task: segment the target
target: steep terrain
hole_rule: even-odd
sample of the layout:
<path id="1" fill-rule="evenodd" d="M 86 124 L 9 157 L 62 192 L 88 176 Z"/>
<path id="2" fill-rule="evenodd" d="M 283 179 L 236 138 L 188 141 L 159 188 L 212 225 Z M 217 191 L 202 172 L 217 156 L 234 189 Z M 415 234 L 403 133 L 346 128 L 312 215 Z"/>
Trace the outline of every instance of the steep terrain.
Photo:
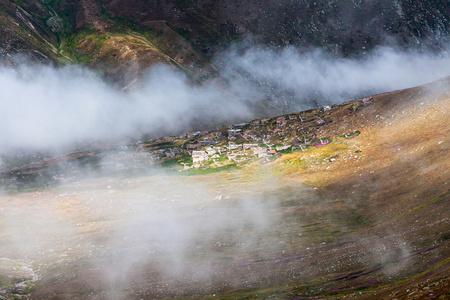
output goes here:
<path id="1" fill-rule="evenodd" d="M 433 44 L 441 38 L 448 35 L 449 17 L 449 7 L 447 3 L 439 1 L 427 4 L 410 1 L 266 1 L 251 2 L 235 0 L 214 2 L 206 1 L 181 1 L 177 0 L 168 2 L 146 1 L 121 1 L 109 0 L 104 2 L 105 7 L 115 14 L 127 17 L 142 24 L 150 20 L 166 20 L 186 33 L 189 39 L 206 51 L 214 51 L 215 46 L 224 42 L 239 39 L 248 34 L 253 34 L 263 42 L 275 45 L 321 46 L 347 54 L 360 53 L 370 49 L 391 37 L 398 43 L 406 46 L 413 45 L 418 41 Z M 138 12 L 134 7 L 143 7 Z"/>
<path id="2" fill-rule="evenodd" d="M 339 55 L 349 56 L 363 55 L 377 46 L 387 44 L 396 45 L 404 49 L 441 50 L 449 41 L 450 7 L 446 1 L 434 1 L 425 4 L 421 1 L 330 1 L 265 1 L 261 2 L 235 1 L 163 1 L 117 1 L 111 0 L 51 1 L 26 0 L 22 1 L 2 0 L 0 21 L 2 60 L 14 63 L 13 53 L 26 53 L 39 60 L 82 63 L 99 70 L 110 82 L 121 88 L 127 87 L 136 80 L 145 69 L 157 62 L 164 62 L 184 70 L 196 80 L 217 75 L 215 68 L 211 64 L 210 59 L 234 43 L 246 45 L 263 44 L 278 47 L 292 45 L 303 48 L 318 47 Z"/>
<path id="3" fill-rule="evenodd" d="M 100 3 L 96 1 L 56 2 L 41 2 L 33 0 L 17 3 L 5 0 L 1 4 L 2 9 L 0 23 L 2 32 L 0 44 L 0 60 L 8 65 L 14 65 L 24 58 L 40 61 L 46 63 L 80 63 L 98 71 L 106 81 L 122 88 L 132 85 L 148 67 L 157 63 L 166 63 L 184 71 L 189 75 L 197 79 L 212 74 L 212 70 L 207 64 L 207 60 L 202 52 L 183 37 L 176 32 L 163 20 L 146 23 L 151 25 L 152 29 L 145 29 L 141 26 L 134 26 L 131 21 L 125 19 L 105 16 Z"/>
<path id="4" fill-rule="evenodd" d="M 10 1 L 2 0 L 0 3 L 0 60 L 5 63 L 15 63 L 10 56 L 17 53 L 27 54 L 36 59 L 44 61 L 52 60 L 56 60 L 58 57 L 57 49 L 58 37 L 39 17 L 50 13 L 38 1 L 22 2 L 23 6 L 18 5 Z"/>
<path id="5" fill-rule="evenodd" d="M 345 298 L 368 299 L 445 299 L 449 296 L 450 252 L 449 188 L 449 121 L 450 77 L 423 86 L 376 95 L 344 103 L 231 126 L 217 131 L 199 132 L 141 142 L 131 145 L 78 152 L 3 171 L 1 180 L 5 193 L 1 198 L 0 256 L 28 264 L 39 277 L 28 290 L 9 288 L 8 293 L 31 293 L 32 299 L 150 299 L 161 298 L 212 299 L 265 299 Z M 212 147 L 224 151 L 193 164 L 194 155 Z"/>
<path id="6" fill-rule="evenodd" d="M 287 99 L 298 96 L 275 88 L 265 77 L 253 78 L 243 69 L 229 67 L 221 56 L 230 46 L 238 53 L 257 45 L 270 50 L 292 45 L 300 52 L 317 47 L 337 58 L 362 57 L 380 45 L 395 45 L 395 49 L 436 52 L 446 49 L 450 34 L 450 6 L 447 1 L 380 0 L 322 1 L 296 0 L 234 1 L 64 0 L 0 0 L 0 63 L 20 70 L 12 75 L 22 76 L 19 64 L 85 65 L 123 94 L 134 94 L 150 66 L 160 63 L 183 72 L 194 89 L 206 80 L 232 98 L 231 82 L 237 78 L 243 90 L 258 87 L 251 104 L 270 117 L 253 120 L 209 130 L 116 144 L 92 141 L 78 146 L 68 153 L 41 152 L 23 149 L 0 156 L 0 299 L 318 299 L 447 299 L 450 295 L 450 195 L 449 191 L 450 147 L 450 77 L 420 86 L 272 117 L 287 108 Z M 208 110 L 208 101 L 194 106 L 194 118 L 203 109 Z M 23 118 L 20 108 L 12 114 L 14 120 Z M 38 85 L 32 91 L 46 92 L 47 86 Z M 27 79 L 18 83 L 33 85 L 33 81 Z M 65 97 L 64 86 L 56 99 Z M 210 106 L 221 113 L 224 106 Z M 75 111 L 75 127 L 81 119 Z M 59 127 L 51 122 L 48 131 Z M 34 101 L 29 90 L 24 95 Z M 110 100 L 109 88 L 104 97 Z"/>

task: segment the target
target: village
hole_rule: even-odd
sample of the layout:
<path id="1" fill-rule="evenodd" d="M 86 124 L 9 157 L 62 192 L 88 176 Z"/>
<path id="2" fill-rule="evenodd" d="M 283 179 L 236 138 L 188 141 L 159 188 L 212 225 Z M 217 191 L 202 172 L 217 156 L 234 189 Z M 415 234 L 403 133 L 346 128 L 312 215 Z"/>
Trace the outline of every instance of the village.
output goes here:
<path id="1" fill-rule="evenodd" d="M 144 154 L 154 163 L 171 162 L 180 166 L 182 171 L 194 168 L 210 168 L 221 167 L 233 164 L 237 164 L 256 159 L 263 164 L 275 159 L 283 153 L 288 153 L 294 151 L 305 151 L 310 147 L 315 147 L 327 144 L 332 142 L 332 137 L 340 133 L 327 135 L 319 129 L 325 125 L 332 122 L 337 118 L 336 114 L 344 112 L 354 111 L 371 103 L 372 98 L 364 98 L 357 102 L 347 103 L 331 106 L 325 106 L 296 113 L 288 114 L 271 118 L 264 118 L 245 123 L 233 124 L 227 127 L 213 131 L 200 131 L 188 133 L 177 136 L 153 139 L 145 142 L 140 142 L 135 145 L 137 151 Z M 353 129 L 345 134 L 344 138 L 355 138 L 360 132 Z"/>
<path id="2" fill-rule="evenodd" d="M 22 166 L 11 167 L 3 169 L 4 176 L 0 178 L 0 184 L 13 187 L 18 183 L 17 178 L 21 178 L 19 182 L 25 182 L 35 176 L 42 177 L 41 169 L 56 162 L 68 160 L 68 172 L 65 176 L 52 174 L 49 182 L 58 182 L 77 177 L 77 167 L 80 163 L 93 165 L 97 171 L 102 172 L 130 171 L 139 168 L 146 168 L 159 165 L 167 170 L 183 172 L 210 170 L 243 165 L 255 161 L 265 164 L 275 160 L 284 154 L 296 151 L 306 151 L 310 148 L 329 144 L 335 141 L 355 138 L 360 134 L 359 127 L 350 120 L 344 120 L 350 117 L 361 108 L 372 103 L 372 97 L 366 98 L 279 116 L 254 120 L 249 122 L 234 124 L 213 131 L 199 131 L 173 136 L 150 139 L 109 149 L 81 151 L 51 159 L 45 159 L 36 163 L 31 162 Z M 341 126 L 326 126 L 339 118 L 344 118 Z M 330 158 L 332 162 L 336 158 Z"/>

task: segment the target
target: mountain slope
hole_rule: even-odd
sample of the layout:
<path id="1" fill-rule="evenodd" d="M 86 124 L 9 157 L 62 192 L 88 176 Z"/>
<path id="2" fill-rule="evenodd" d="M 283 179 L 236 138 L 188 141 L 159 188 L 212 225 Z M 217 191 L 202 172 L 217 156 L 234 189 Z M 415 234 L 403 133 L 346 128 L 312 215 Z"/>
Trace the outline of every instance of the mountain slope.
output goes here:
<path id="1" fill-rule="evenodd" d="M 249 45 L 256 43 L 277 47 L 292 45 L 302 48 L 317 47 L 345 56 L 361 55 L 380 45 L 393 44 L 405 49 L 414 48 L 441 50 L 449 41 L 450 8 L 446 1 L 434 1 L 425 5 L 422 1 L 318 1 L 248 2 L 235 0 L 216 2 L 174 0 L 169 2 L 153 1 L 105 1 L 93 0 L 71 1 L 48 1 L 28 0 L 17 2 L 3 0 L 0 21 L 2 33 L 0 44 L 4 60 L 11 61 L 10 55 L 16 53 L 28 53 L 41 60 L 84 63 L 95 69 L 99 68 L 113 83 L 122 88 L 129 85 L 144 70 L 158 61 L 157 57 L 170 64 L 174 63 L 196 79 L 217 75 L 209 59 L 234 43 Z M 119 43 L 109 43 L 107 52 L 122 52 L 125 46 L 134 54 L 127 56 L 128 65 L 114 57 L 93 51 L 91 43 L 93 36 L 101 40 L 106 35 L 117 36 L 130 35 Z M 82 41 L 85 30 L 89 31 L 89 40 Z M 142 43 L 152 45 L 142 48 Z M 139 42 L 135 37 L 139 35 Z"/>
<path id="2" fill-rule="evenodd" d="M 30 1 L 22 2 L 23 7 L 7 0 L 2 0 L 0 3 L 0 30 L 1 34 L 0 43 L 0 59 L 5 62 L 11 62 L 11 55 L 17 53 L 29 54 L 33 57 L 42 61 L 55 60 L 59 57 L 56 48 L 57 42 L 57 35 L 51 31 L 50 27 L 43 23 L 39 16 L 43 15 L 50 14 L 39 2 Z"/>
<path id="3" fill-rule="evenodd" d="M 449 34 L 449 7 L 446 2 L 438 1 L 425 4 L 420 2 L 402 1 L 287 1 L 280 2 L 270 1 L 255 2 L 241 1 L 222 1 L 213 3 L 206 1 L 184 1 L 179 0 L 168 2 L 146 1 L 121 1 L 109 0 L 104 2 L 104 6 L 114 14 L 124 16 L 142 24 L 146 21 L 155 20 L 166 20 L 175 26 L 185 31 L 191 41 L 195 42 L 206 51 L 213 50 L 217 44 L 240 38 L 247 34 L 254 34 L 265 43 L 280 45 L 292 44 L 302 46 L 318 46 L 337 50 L 346 54 L 361 53 L 361 48 L 370 49 L 389 36 L 403 46 L 414 45 L 417 40 L 430 45 Z M 138 12 L 134 7 L 143 7 Z"/>
<path id="4" fill-rule="evenodd" d="M 0 48 L 3 61 L 11 65 L 17 64 L 17 53 L 43 62 L 80 63 L 99 71 L 107 81 L 121 88 L 127 87 L 134 82 L 147 68 L 156 63 L 165 63 L 181 69 L 194 78 L 199 78 L 210 75 L 211 71 L 203 54 L 184 38 L 170 28 L 164 21 L 152 23 L 152 30 L 133 27 L 130 22 L 115 18 L 110 20 L 102 16 L 102 10 L 100 4 L 95 1 L 65 2 L 47 2 L 43 3 L 34 0 L 18 3 L 2 0 L 2 17 L 0 21 L 2 33 Z"/>
<path id="5" fill-rule="evenodd" d="M 269 119 L 236 124 L 231 128 L 242 128 L 242 136 L 227 129 L 145 141 L 133 145 L 74 153 L 2 172 L 2 184 L 9 193 L 0 198 L 3 217 L 1 255 L 15 260 L 26 258 L 32 268 L 38 270 L 39 278 L 31 290 L 32 299 L 75 297 L 82 299 L 122 297 L 128 299 L 153 298 L 281 298 L 392 299 L 430 298 L 443 299 L 449 296 L 449 190 L 449 123 L 450 77 L 430 84 Z M 192 163 L 190 145 L 208 148 L 205 137 L 227 150 L 219 158 L 203 161 L 198 169 L 177 170 Z M 241 142 L 270 148 L 274 155 L 260 158 L 245 153 L 245 148 L 236 147 Z M 285 145 L 295 145 L 296 149 L 280 149 Z M 26 226 L 16 220 L 29 219 Z M 31 243 L 30 236 L 40 237 Z"/>

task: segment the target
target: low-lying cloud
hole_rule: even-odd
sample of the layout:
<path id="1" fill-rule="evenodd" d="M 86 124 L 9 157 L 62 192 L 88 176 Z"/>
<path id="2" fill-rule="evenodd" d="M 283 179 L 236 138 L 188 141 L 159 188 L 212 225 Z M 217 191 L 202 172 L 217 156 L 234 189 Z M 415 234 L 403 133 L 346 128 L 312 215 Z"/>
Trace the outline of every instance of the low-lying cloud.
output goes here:
<path id="1" fill-rule="evenodd" d="M 100 140 L 116 140 L 128 137 L 138 137 L 143 134 L 160 135 L 198 129 L 198 124 L 223 124 L 237 120 L 243 120 L 258 116 L 259 101 L 268 101 L 271 106 L 286 110 L 301 110 L 313 106 L 340 102 L 376 93 L 414 86 L 449 75 L 450 61 L 448 51 L 437 54 L 413 52 L 401 52 L 389 47 L 381 47 L 361 58 L 339 58 L 318 49 L 300 52 L 293 46 L 278 50 L 255 47 L 244 51 L 233 49 L 222 55 L 214 62 L 222 69 L 221 84 L 211 81 L 193 85 L 185 75 L 168 67 L 159 65 L 150 69 L 142 80 L 141 88 L 130 92 L 119 91 L 110 87 L 91 71 L 78 66 L 55 68 L 49 66 L 20 64 L 16 69 L 6 67 L 0 68 L 0 103 L 2 110 L 0 121 L 0 154 L 19 149 L 39 150 L 46 149 L 58 149 L 76 144 Z"/>
<path id="2" fill-rule="evenodd" d="M 445 51 L 435 54 L 412 51 L 400 51 L 391 47 L 380 47 L 362 57 L 356 58 L 347 58 L 337 57 L 320 49 L 316 49 L 300 52 L 295 47 L 288 47 L 278 50 L 259 47 L 243 51 L 236 48 L 230 51 L 228 56 L 220 62 L 230 71 L 243 73 L 264 85 L 268 85 L 273 89 L 292 95 L 293 107 L 300 109 L 307 108 L 308 101 L 315 100 L 320 104 L 331 104 L 350 100 L 370 94 L 395 90 L 423 84 L 449 75 L 448 71 L 450 66 L 449 53 Z"/>
<path id="3" fill-rule="evenodd" d="M 57 149 L 64 146 L 96 140 L 115 140 L 128 137 L 138 137 L 142 134 L 160 132 L 165 133 L 178 131 L 189 126 L 193 120 L 198 119 L 204 122 L 244 116 L 248 114 L 248 110 L 240 101 L 239 96 L 233 99 L 228 99 L 224 92 L 210 84 L 199 86 L 190 85 L 184 75 L 165 66 L 156 66 L 149 71 L 142 89 L 127 94 L 114 89 L 107 85 L 91 72 L 80 67 L 68 67 L 57 69 L 47 66 L 36 66 L 31 68 L 23 66 L 18 70 L 3 68 L 0 72 L 1 107 L 4 113 L 0 121 L 0 141 L 0 153 L 16 149 L 25 149 L 39 150 L 48 148 Z"/>
<path id="4" fill-rule="evenodd" d="M 199 178 L 166 175 L 162 169 L 157 175 L 130 177 L 125 176 L 90 178 L 64 184 L 37 192 L 6 195 L 0 196 L 0 216 L 3 222 L 0 234 L 6 242 L 0 251 L 0 255 L 13 259 L 25 259 L 33 264 L 35 270 L 43 280 L 56 279 L 51 285 L 58 290 L 63 285 L 64 293 L 82 293 L 90 287 L 98 293 L 109 293 L 106 299 L 130 299 L 130 293 L 140 290 L 151 293 L 146 299 L 154 299 L 169 295 L 181 295 L 194 289 L 206 291 L 217 289 L 221 284 L 241 286 L 248 281 L 254 283 L 268 274 L 255 275 L 240 265 L 277 251 L 279 247 L 277 228 L 279 222 L 278 199 L 273 195 L 262 197 L 260 190 L 278 190 L 278 182 L 272 178 L 256 184 L 233 184 L 232 189 L 224 188 L 223 182 L 213 180 L 209 181 Z M 224 261 L 231 265 L 223 270 Z M 54 274 L 63 272 L 64 277 Z"/>

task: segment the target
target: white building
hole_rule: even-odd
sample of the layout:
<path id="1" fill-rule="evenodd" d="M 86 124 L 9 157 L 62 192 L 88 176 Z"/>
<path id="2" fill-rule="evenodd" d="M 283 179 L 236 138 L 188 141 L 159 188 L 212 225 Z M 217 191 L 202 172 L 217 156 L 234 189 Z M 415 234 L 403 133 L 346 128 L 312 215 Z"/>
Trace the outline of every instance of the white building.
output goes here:
<path id="1" fill-rule="evenodd" d="M 216 149 L 212 147 L 209 147 L 205 149 L 205 152 L 209 155 L 213 155 L 218 152 L 217 151 Z"/>
<path id="2" fill-rule="evenodd" d="M 257 147 L 259 148 L 254 148 L 254 154 L 258 156 L 258 158 L 263 158 L 268 156 L 270 150 L 267 148 L 261 147 Z"/>
<path id="3" fill-rule="evenodd" d="M 208 160 L 208 153 L 207 155 L 206 151 L 193 151 L 192 154 L 193 163 L 195 164 L 199 162 Z"/>

